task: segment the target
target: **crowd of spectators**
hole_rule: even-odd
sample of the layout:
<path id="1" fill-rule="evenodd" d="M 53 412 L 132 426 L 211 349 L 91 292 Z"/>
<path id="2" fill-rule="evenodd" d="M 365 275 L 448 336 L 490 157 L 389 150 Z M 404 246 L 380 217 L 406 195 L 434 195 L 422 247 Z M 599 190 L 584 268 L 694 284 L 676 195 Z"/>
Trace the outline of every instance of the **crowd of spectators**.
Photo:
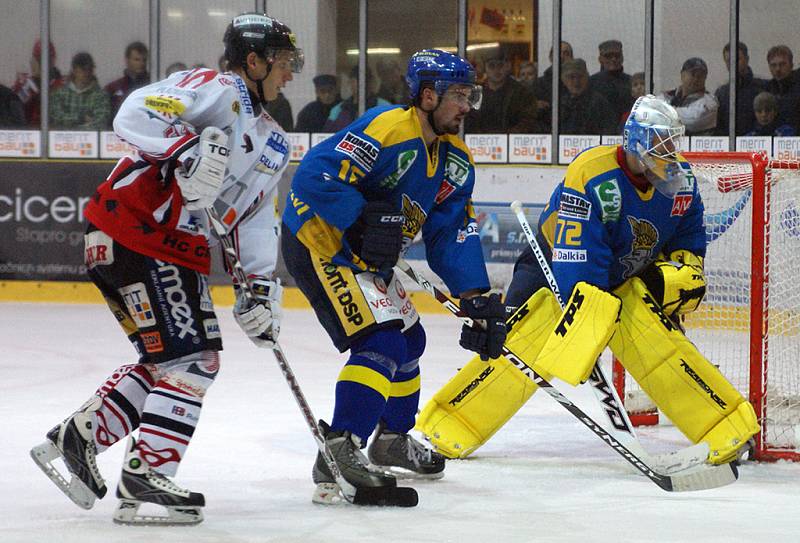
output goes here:
<path id="1" fill-rule="evenodd" d="M 599 71 L 590 75 L 585 59 L 575 57 L 570 42 L 560 42 L 559 131 L 563 134 L 618 134 L 634 101 L 645 92 L 644 73 L 625 73 L 622 42 L 608 39 L 598 45 Z M 549 53 L 550 65 L 539 76 L 536 62 L 510 58 L 501 47 L 474 60 L 484 90 L 481 110 L 469 112 L 464 124 L 467 133 L 550 133 L 552 124 L 553 48 Z M 125 49 L 122 76 L 101 87 L 95 75 L 95 61 L 87 51 L 74 54 L 66 77 L 56 68 L 56 51 L 52 43 L 46 48 L 50 67 L 47 79 L 50 91 L 49 118 L 52 129 L 102 130 L 110 128 L 114 115 L 130 92 L 149 83 L 148 48 L 141 42 L 130 43 Z M 783 44 L 770 48 L 766 58 L 771 79 L 755 77 L 746 44 L 738 42 L 736 70 L 737 100 L 736 135 L 788 136 L 800 134 L 800 69 L 794 69 L 792 49 Z M 339 89 L 339 79 L 330 73 L 314 76 L 315 100 L 303 106 L 295 119 L 290 102 L 282 93 L 267 105 L 267 111 L 286 131 L 311 132 L 334 132 L 355 119 L 358 113 L 358 68 L 353 66 Z M 691 57 L 684 61 L 674 87 L 654 92 L 677 109 L 690 135 L 728 135 L 730 87 L 727 82 L 712 92 L 705 86 L 709 67 L 703 58 Z M 11 88 L 0 85 L 0 128 L 37 128 L 41 123 L 40 100 L 42 81 L 42 44 L 36 41 L 29 60 L 29 72 L 18 74 Z M 377 79 L 369 67 L 366 72 L 367 106 L 407 103 L 403 67 L 397 60 L 380 58 L 374 65 Z M 190 69 L 185 63 L 175 62 L 166 67 L 166 75 Z M 728 70 L 731 50 L 729 43 L 722 48 L 721 63 Z M 225 60 L 221 56 L 217 69 L 225 71 Z"/>

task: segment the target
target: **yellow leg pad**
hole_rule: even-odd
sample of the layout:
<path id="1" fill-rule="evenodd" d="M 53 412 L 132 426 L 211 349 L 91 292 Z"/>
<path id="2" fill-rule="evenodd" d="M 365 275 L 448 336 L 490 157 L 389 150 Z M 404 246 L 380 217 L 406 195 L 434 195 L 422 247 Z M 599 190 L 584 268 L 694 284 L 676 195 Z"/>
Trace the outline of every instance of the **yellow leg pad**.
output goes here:
<path id="1" fill-rule="evenodd" d="M 425 434 L 438 451 L 450 458 L 464 458 L 476 450 L 509 420 L 530 397 L 538 387 L 504 357 L 485 362 L 476 356 L 433 396 L 418 416 L 416 428 Z M 551 330 L 562 313 L 557 302 L 548 289 L 540 289 L 506 322 L 511 330 L 506 344 L 518 355 L 535 360 L 547 337 L 547 331 Z"/>
<path id="2" fill-rule="evenodd" d="M 709 461 L 721 463 L 731 460 L 737 449 L 760 430 L 752 407 L 713 365 L 699 353 L 697 349 L 665 315 L 640 279 L 634 277 L 617 289 L 616 293 L 622 301 L 622 308 L 617 332 L 608 344 L 620 362 L 665 415 L 694 443 L 705 441 L 710 445 Z"/>
<path id="3" fill-rule="evenodd" d="M 575 287 L 561 317 L 550 334 L 536 361 L 538 367 L 574 386 L 586 381 L 598 357 L 602 353 L 615 330 L 621 302 L 616 296 L 585 282 L 578 282 Z"/>

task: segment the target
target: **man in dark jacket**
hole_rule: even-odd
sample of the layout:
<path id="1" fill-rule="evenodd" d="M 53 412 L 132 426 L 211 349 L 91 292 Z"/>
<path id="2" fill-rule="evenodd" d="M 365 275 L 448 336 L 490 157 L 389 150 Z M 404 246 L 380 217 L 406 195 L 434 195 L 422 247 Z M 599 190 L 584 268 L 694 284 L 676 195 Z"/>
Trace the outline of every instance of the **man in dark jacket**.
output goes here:
<path id="1" fill-rule="evenodd" d="M 561 81 L 565 88 L 560 97 L 560 133 L 565 134 L 578 134 L 601 135 L 615 134 L 617 130 L 617 117 L 615 111 L 603 95 L 591 88 L 589 84 L 589 76 L 585 61 L 581 59 L 574 59 L 561 64 Z"/>
<path id="2" fill-rule="evenodd" d="M 106 85 L 104 89 L 111 99 L 112 112 L 111 116 L 112 120 L 125 98 L 134 90 L 149 84 L 150 80 L 150 75 L 147 70 L 148 54 L 148 49 L 142 42 L 136 41 L 129 44 L 125 50 L 125 62 L 126 66 L 122 77 Z"/>
<path id="3" fill-rule="evenodd" d="M 797 130 L 800 126 L 800 75 L 793 68 L 793 55 L 791 49 L 785 45 L 778 45 L 771 48 L 768 52 L 767 57 L 769 68 L 773 78 L 767 82 L 764 89 L 774 95 L 778 101 L 780 122 L 790 124 Z"/>
<path id="4" fill-rule="evenodd" d="M 551 108 L 552 98 L 552 86 L 553 70 L 552 66 L 553 56 L 553 48 L 551 47 L 549 55 L 551 66 L 545 69 L 541 77 L 537 79 L 534 85 L 534 91 L 537 101 L 537 119 L 544 124 L 547 133 L 550 129 L 552 112 Z M 573 50 L 570 42 L 562 41 L 560 45 L 560 49 L 559 58 L 561 63 L 568 61 L 573 59 Z M 560 91 L 564 92 L 563 83 L 559 83 Z"/>
<path id="5" fill-rule="evenodd" d="M 24 127 L 26 123 L 24 110 L 22 102 L 14 92 L 6 86 L 0 85 L 0 129 L 9 128 L 20 128 Z"/>
<path id="6" fill-rule="evenodd" d="M 468 115 L 465 122 L 465 131 L 471 133 L 536 133 L 544 131 L 536 119 L 536 103 L 534 94 L 525 86 L 512 78 L 510 62 L 501 52 L 486 59 L 486 81 L 483 85 L 483 98 L 480 111 L 472 110 Z"/>
<path id="7" fill-rule="evenodd" d="M 598 60 L 601 66 L 601 70 L 591 76 L 589 80 L 591 88 L 603 95 L 615 111 L 615 118 L 620 119 L 628 113 L 633 103 L 631 91 L 631 76 L 624 72 L 623 61 L 622 43 L 617 40 L 608 40 L 599 44 L 599 55 Z"/>
<path id="8" fill-rule="evenodd" d="M 307 104 L 303 108 L 298 115 L 295 130 L 298 132 L 321 132 L 330 114 L 331 110 L 341 99 L 337 90 L 337 82 L 336 77 L 332 75 L 323 74 L 314 77 L 313 81 L 315 88 L 316 100 Z"/>
<path id="9" fill-rule="evenodd" d="M 742 42 L 738 42 L 736 85 L 737 102 L 736 111 L 736 135 L 744 135 L 753 130 L 756 119 L 753 107 L 755 97 L 763 91 L 765 82 L 754 77 L 752 70 L 749 66 L 749 57 L 747 45 Z M 717 126 L 717 134 L 722 135 L 728 135 L 729 129 L 729 110 L 730 84 L 726 83 L 717 88 L 715 95 L 719 104 Z M 730 44 L 726 44 L 723 50 L 723 57 L 726 69 L 729 69 L 730 55 Z"/>

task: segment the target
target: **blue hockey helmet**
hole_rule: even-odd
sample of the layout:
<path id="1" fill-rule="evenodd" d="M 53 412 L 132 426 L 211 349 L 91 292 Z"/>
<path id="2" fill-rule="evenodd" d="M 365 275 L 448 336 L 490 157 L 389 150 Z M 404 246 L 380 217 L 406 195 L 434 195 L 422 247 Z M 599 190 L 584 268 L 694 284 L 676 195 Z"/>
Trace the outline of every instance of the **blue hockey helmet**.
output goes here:
<path id="1" fill-rule="evenodd" d="M 651 95 L 645 95 L 637 99 L 625 123 L 623 131 L 623 149 L 638 160 L 645 169 L 645 175 L 664 196 L 673 197 L 677 192 L 692 188 L 686 186 L 692 179 L 681 165 L 678 150 L 679 138 L 685 134 L 685 127 L 675 109 L 666 102 Z"/>
<path id="2" fill-rule="evenodd" d="M 439 96 L 443 95 L 452 84 L 468 85 L 471 90 L 466 98 L 471 108 L 479 109 L 482 99 L 482 88 L 476 84 L 476 73 L 469 61 L 455 54 L 436 49 L 426 49 L 413 54 L 409 61 L 406 78 L 412 100 L 417 98 L 424 82 L 430 82 Z"/>

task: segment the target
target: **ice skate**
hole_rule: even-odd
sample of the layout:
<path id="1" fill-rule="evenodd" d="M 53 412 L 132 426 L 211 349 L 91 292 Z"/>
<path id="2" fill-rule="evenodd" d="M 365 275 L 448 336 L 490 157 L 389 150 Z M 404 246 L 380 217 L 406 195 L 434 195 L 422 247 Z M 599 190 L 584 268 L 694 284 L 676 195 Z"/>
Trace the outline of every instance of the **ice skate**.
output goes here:
<path id="1" fill-rule="evenodd" d="M 120 501 L 113 515 L 114 522 L 119 524 L 134 525 L 191 525 L 200 523 L 203 519 L 202 508 L 205 504 L 204 495 L 180 488 L 165 476 L 153 470 L 139 455 L 136 450 L 136 441 L 132 436 L 128 443 L 128 448 L 116 494 Z M 139 508 L 144 504 L 155 504 L 166 509 L 167 515 L 139 514 Z"/>
<path id="2" fill-rule="evenodd" d="M 92 508 L 96 498 L 102 498 L 108 490 L 96 464 L 96 448 L 93 437 L 92 412 L 100 408 L 101 398 L 93 397 L 83 407 L 47 433 L 45 442 L 31 449 L 30 454 L 33 460 L 61 491 L 80 507 L 86 509 Z M 69 474 L 69 479 L 51 463 L 57 458 L 62 458 Z"/>
<path id="3" fill-rule="evenodd" d="M 345 479 L 356 488 L 356 498 L 353 502 L 360 505 L 413 506 L 417 504 L 416 490 L 409 488 L 397 488 L 395 476 L 370 468 L 369 462 L 360 450 L 361 444 L 359 438 L 349 432 L 332 432 L 324 421 L 319 421 L 328 449 Z M 342 502 L 341 489 L 331 474 L 322 454 L 318 452 L 312 473 L 312 479 L 317 486 L 312 497 L 314 503 L 329 505 Z"/>
<path id="4" fill-rule="evenodd" d="M 444 475 L 445 459 L 443 455 L 428 448 L 413 438 L 410 434 L 390 432 L 386 430 L 382 422 L 378 427 L 377 433 L 368 449 L 368 456 L 371 463 L 390 472 L 399 479 L 441 479 Z"/>

